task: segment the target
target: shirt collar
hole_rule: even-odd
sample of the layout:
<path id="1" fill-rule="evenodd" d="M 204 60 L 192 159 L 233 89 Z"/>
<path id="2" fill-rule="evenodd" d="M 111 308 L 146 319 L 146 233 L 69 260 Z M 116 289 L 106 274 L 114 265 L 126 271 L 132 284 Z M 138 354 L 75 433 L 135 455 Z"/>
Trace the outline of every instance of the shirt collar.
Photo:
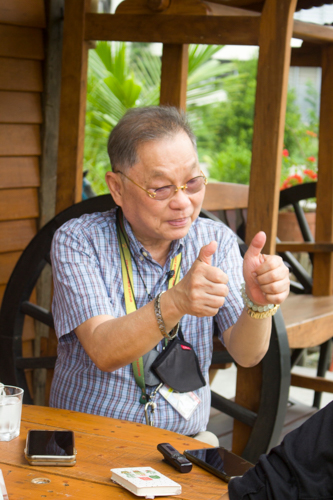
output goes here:
<path id="1" fill-rule="evenodd" d="M 144 247 L 136 238 L 129 223 L 123 214 L 124 227 L 129 240 L 130 246 L 135 258 L 143 255 L 148 258 L 152 261 L 154 261 L 149 251 L 144 248 Z M 166 263 L 170 263 L 170 260 L 180 253 L 182 252 L 184 245 L 184 241 L 187 236 L 177 240 L 173 240 L 171 243 L 170 249 Z"/>

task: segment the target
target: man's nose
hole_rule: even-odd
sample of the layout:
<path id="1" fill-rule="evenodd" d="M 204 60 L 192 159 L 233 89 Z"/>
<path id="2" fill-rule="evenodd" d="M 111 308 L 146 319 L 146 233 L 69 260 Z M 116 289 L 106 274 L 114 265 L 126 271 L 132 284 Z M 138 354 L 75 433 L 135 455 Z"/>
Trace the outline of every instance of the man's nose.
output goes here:
<path id="1" fill-rule="evenodd" d="M 174 209 L 175 209 L 183 208 L 188 206 L 192 203 L 191 202 L 187 193 L 185 189 L 183 189 L 179 188 L 170 201 L 170 207 Z"/>

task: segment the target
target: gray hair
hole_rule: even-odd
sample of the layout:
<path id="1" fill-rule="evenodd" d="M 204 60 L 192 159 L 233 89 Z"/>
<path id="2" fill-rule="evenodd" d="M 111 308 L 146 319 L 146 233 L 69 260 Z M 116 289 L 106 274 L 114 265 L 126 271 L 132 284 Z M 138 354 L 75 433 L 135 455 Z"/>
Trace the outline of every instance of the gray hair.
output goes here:
<path id="1" fill-rule="evenodd" d="M 161 139 L 168 137 L 172 137 L 183 130 L 188 136 L 195 150 L 196 150 L 196 139 L 187 120 L 185 112 L 170 106 L 151 106 L 149 107 L 133 108 L 128 110 L 111 132 L 108 142 L 108 153 L 113 171 L 118 170 L 125 171 L 139 161 L 137 150 L 140 144 Z"/>

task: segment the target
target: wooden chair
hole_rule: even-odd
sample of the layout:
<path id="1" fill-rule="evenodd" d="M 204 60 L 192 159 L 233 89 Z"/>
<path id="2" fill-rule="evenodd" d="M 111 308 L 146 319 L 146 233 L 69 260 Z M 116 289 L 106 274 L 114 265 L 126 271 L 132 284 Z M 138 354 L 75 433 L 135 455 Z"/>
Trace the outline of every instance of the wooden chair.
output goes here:
<path id="1" fill-rule="evenodd" d="M 0 314 L 0 343 L 2 347 L 0 354 L 0 380 L 5 383 L 22 387 L 25 391 L 24 403 L 33 404 L 33 394 L 30 394 L 26 378 L 27 370 L 45 368 L 52 372 L 57 356 L 22 357 L 22 330 L 25 316 L 29 316 L 53 329 L 52 313 L 30 302 L 30 297 L 38 278 L 44 267 L 50 265 L 50 247 L 55 230 L 69 219 L 88 213 L 109 210 L 114 204 L 110 194 L 89 199 L 72 206 L 60 213 L 39 231 L 23 253 L 13 272 L 6 289 Z M 273 324 L 272 341 L 269 351 L 262 364 L 263 384 L 259 398 L 260 402 L 258 412 L 251 411 L 219 395 L 212 393 L 212 406 L 250 426 L 252 430 L 243 454 L 248 460 L 256 461 L 260 455 L 277 442 L 283 424 L 289 388 L 289 351 L 282 315 L 275 315 Z M 213 354 L 212 366 L 234 362 L 229 354 L 224 350 L 219 342 L 213 342 L 217 347 Z M 200 215 L 219 220 L 212 214 L 204 209 Z"/>
<path id="2" fill-rule="evenodd" d="M 291 385 L 315 390 L 313 406 L 320 408 L 321 392 L 333 392 L 333 382 L 323 378 L 328 368 L 331 354 L 331 343 L 332 333 L 331 326 L 333 318 L 333 296 L 324 296 L 316 297 L 312 295 L 312 276 L 298 261 L 290 250 L 297 252 L 309 252 L 311 262 L 313 258 L 311 250 L 319 251 L 321 247 L 319 243 L 315 244 L 302 207 L 302 201 L 316 197 L 316 183 L 306 183 L 281 191 L 279 208 L 283 209 L 291 204 L 293 208 L 305 243 L 277 242 L 277 251 L 290 266 L 292 272 L 296 279 L 291 282 L 291 293 L 281 308 L 284 322 L 288 337 L 289 346 L 292 350 L 291 361 L 291 368 L 295 365 L 306 349 L 320 345 L 320 354 L 316 378 L 291 374 Z M 233 220 L 232 215 L 227 213 L 236 209 L 242 213 L 240 225 L 232 228 L 237 232 L 241 232 L 244 239 L 244 225 L 246 225 L 246 217 L 243 210 L 247 208 L 249 187 L 241 185 L 234 185 L 226 183 L 213 183 L 207 185 L 204 207 L 220 215 L 222 210 L 222 217 L 224 221 Z"/>
<path id="3" fill-rule="evenodd" d="M 333 314 L 333 296 L 312 296 L 313 275 L 302 267 L 288 249 L 309 253 L 310 260 L 313 264 L 313 254 L 310 250 L 318 250 L 321 244 L 316 245 L 305 216 L 301 201 L 316 197 L 317 183 L 313 182 L 294 186 L 281 192 L 280 199 L 280 210 L 290 205 L 294 208 L 295 213 L 304 242 L 299 244 L 277 242 L 277 250 L 292 267 L 292 272 L 298 281 L 290 283 L 292 293 L 285 303 L 281 307 L 288 334 L 289 344 L 292 350 L 291 367 L 296 364 L 306 348 L 321 346 L 316 378 L 292 374 L 291 379 L 291 385 L 315 390 L 313 406 L 319 408 L 320 406 L 322 392 L 328 392 L 333 393 L 333 382 L 323 378 L 330 364 Z"/>

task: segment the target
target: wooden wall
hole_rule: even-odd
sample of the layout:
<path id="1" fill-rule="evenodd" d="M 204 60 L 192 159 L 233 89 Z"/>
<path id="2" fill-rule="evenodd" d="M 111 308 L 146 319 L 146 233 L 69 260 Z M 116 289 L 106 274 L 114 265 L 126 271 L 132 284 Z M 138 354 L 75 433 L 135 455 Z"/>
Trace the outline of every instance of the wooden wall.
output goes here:
<path id="1" fill-rule="evenodd" d="M 39 214 L 38 191 L 40 183 L 41 127 L 42 117 L 41 94 L 43 90 L 43 73 L 45 12 L 43 0 L 8 0 L 0 3 L 0 305 L 6 284 L 19 256 L 36 232 Z"/>

